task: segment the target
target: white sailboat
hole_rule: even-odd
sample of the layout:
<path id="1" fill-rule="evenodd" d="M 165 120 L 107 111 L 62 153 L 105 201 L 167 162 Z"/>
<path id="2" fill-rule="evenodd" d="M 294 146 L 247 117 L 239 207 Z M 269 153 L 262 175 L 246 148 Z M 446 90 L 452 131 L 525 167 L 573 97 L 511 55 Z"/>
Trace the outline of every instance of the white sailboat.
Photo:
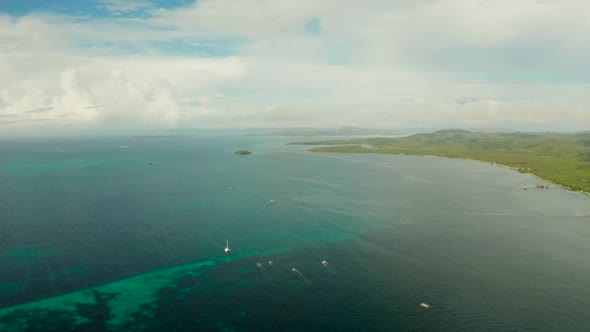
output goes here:
<path id="1" fill-rule="evenodd" d="M 230 241 L 226 240 L 226 248 L 224 249 L 225 253 L 230 253 L 231 251 L 231 249 L 229 247 L 229 242 Z"/>

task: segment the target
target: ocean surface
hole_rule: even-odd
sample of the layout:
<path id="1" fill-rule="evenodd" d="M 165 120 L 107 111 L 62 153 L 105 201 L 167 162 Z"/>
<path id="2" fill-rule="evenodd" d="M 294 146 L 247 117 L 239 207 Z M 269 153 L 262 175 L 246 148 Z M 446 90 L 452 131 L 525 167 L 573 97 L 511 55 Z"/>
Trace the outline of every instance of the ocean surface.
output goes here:
<path id="1" fill-rule="evenodd" d="M 285 145 L 299 137 L 257 137 L 229 131 L 194 131 L 186 137 L 136 138 L 124 134 L 74 138 L 0 139 L 0 331 L 466 331 L 590 331 L 590 219 L 575 215 L 590 213 L 590 197 L 551 186 L 549 190 L 522 190 L 545 182 L 534 177 L 481 162 L 430 157 L 309 153 L 304 146 Z M 236 149 L 250 149 L 255 153 L 244 157 L 232 154 Z M 226 239 L 233 253 L 224 254 Z M 430 304 L 429 311 L 419 306 L 422 302 Z"/>

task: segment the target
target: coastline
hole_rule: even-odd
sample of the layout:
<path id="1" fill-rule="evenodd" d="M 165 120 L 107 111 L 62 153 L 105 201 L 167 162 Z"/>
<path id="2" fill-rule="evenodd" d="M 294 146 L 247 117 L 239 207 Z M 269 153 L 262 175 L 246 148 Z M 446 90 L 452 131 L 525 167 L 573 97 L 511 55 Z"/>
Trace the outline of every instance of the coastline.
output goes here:
<path id="1" fill-rule="evenodd" d="M 528 174 L 533 176 L 540 180 L 547 182 L 560 187 L 569 191 L 574 192 L 582 193 L 590 196 L 590 192 L 588 192 L 581 190 L 574 190 L 567 186 L 548 179 L 543 178 L 535 173 L 527 172 L 520 172 L 519 168 L 495 162 L 488 161 L 474 158 L 456 157 L 452 157 L 436 155 L 422 154 L 395 153 L 389 153 L 377 152 L 378 148 L 371 149 L 367 149 L 369 153 L 385 155 L 406 155 L 411 156 L 430 157 L 448 159 L 456 159 L 470 161 L 475 161 L 509 169 L 524 174 Z M 316 153 L 340 153 L 363 154 L 358 152 L 348 152 L 326 151 L 317 151 L 316 148 L 306 150 L 309 152 Z"/>

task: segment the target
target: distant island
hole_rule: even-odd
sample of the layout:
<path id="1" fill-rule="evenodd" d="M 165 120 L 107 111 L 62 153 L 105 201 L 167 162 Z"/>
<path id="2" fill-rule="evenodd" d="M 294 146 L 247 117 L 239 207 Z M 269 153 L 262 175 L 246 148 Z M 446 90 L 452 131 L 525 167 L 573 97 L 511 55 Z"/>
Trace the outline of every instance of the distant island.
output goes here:
<path id="1" fill-rule="evenodd" d="M 248 150 L 238 150 L 234 152 L 234 154 L 239 155 L 247 155 L 252 154 L 252 152 Z"/>
<path id="2" fill-rule="evenodd" d="M 352 136 L 359 135 L 357 136 L 366 135 L 400 135 L 415 132 L 414 131 L 395 129 L 372 129 L 352 127 L 343 127 L 335 129 L 311 128 L 289 128 L 276 130 L 268 133 L 254 134 L 250 134 L 250 136 Z"/>
<path id="3" fill-rule="evenodd" d="M 473 159 L 506 166 L 523 173 L 529 173 L 558 184 L 572 190 L 590 193 L 590 132 L 572 133 L 492 133 L 471 132 L 466 130 L 441 130 L 432 133 L 420 134 L 397 138 L 389 138 L 385 137 L 299 142 L 290 144 L 317 145 L 330 145 L 326 147 L 313 148 L 308 151 L 317 152 L 368 153 L 393 154 L 426 155 L 455 158 Z"/>
<path id="4" fill-rule="evenodd" d="M 186 137 L 191 137 L 188 135 L 138 135 L 136 136 L 130 136 L 133 138 L 169 138 Z"/>

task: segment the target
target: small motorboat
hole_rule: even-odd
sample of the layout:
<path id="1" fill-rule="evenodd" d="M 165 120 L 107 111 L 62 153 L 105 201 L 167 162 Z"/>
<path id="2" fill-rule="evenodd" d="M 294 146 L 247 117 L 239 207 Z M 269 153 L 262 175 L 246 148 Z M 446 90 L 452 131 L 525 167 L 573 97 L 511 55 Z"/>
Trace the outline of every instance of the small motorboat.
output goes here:
<path id="1" fill-rule="evenodd" d="M 421 307 L 428 310 L 429 308 L 430 310 L 430 305 L 426 303 L 420 303 L 420 307 Z"/>
<path id="2" fill-rule="evenodd" d="M 229 242 L 230 241 L 226 240 L 226 248 L 224 249 L 225 253 L 230 253 L 231 251 L 231 249 L 229 247 Z"/>

